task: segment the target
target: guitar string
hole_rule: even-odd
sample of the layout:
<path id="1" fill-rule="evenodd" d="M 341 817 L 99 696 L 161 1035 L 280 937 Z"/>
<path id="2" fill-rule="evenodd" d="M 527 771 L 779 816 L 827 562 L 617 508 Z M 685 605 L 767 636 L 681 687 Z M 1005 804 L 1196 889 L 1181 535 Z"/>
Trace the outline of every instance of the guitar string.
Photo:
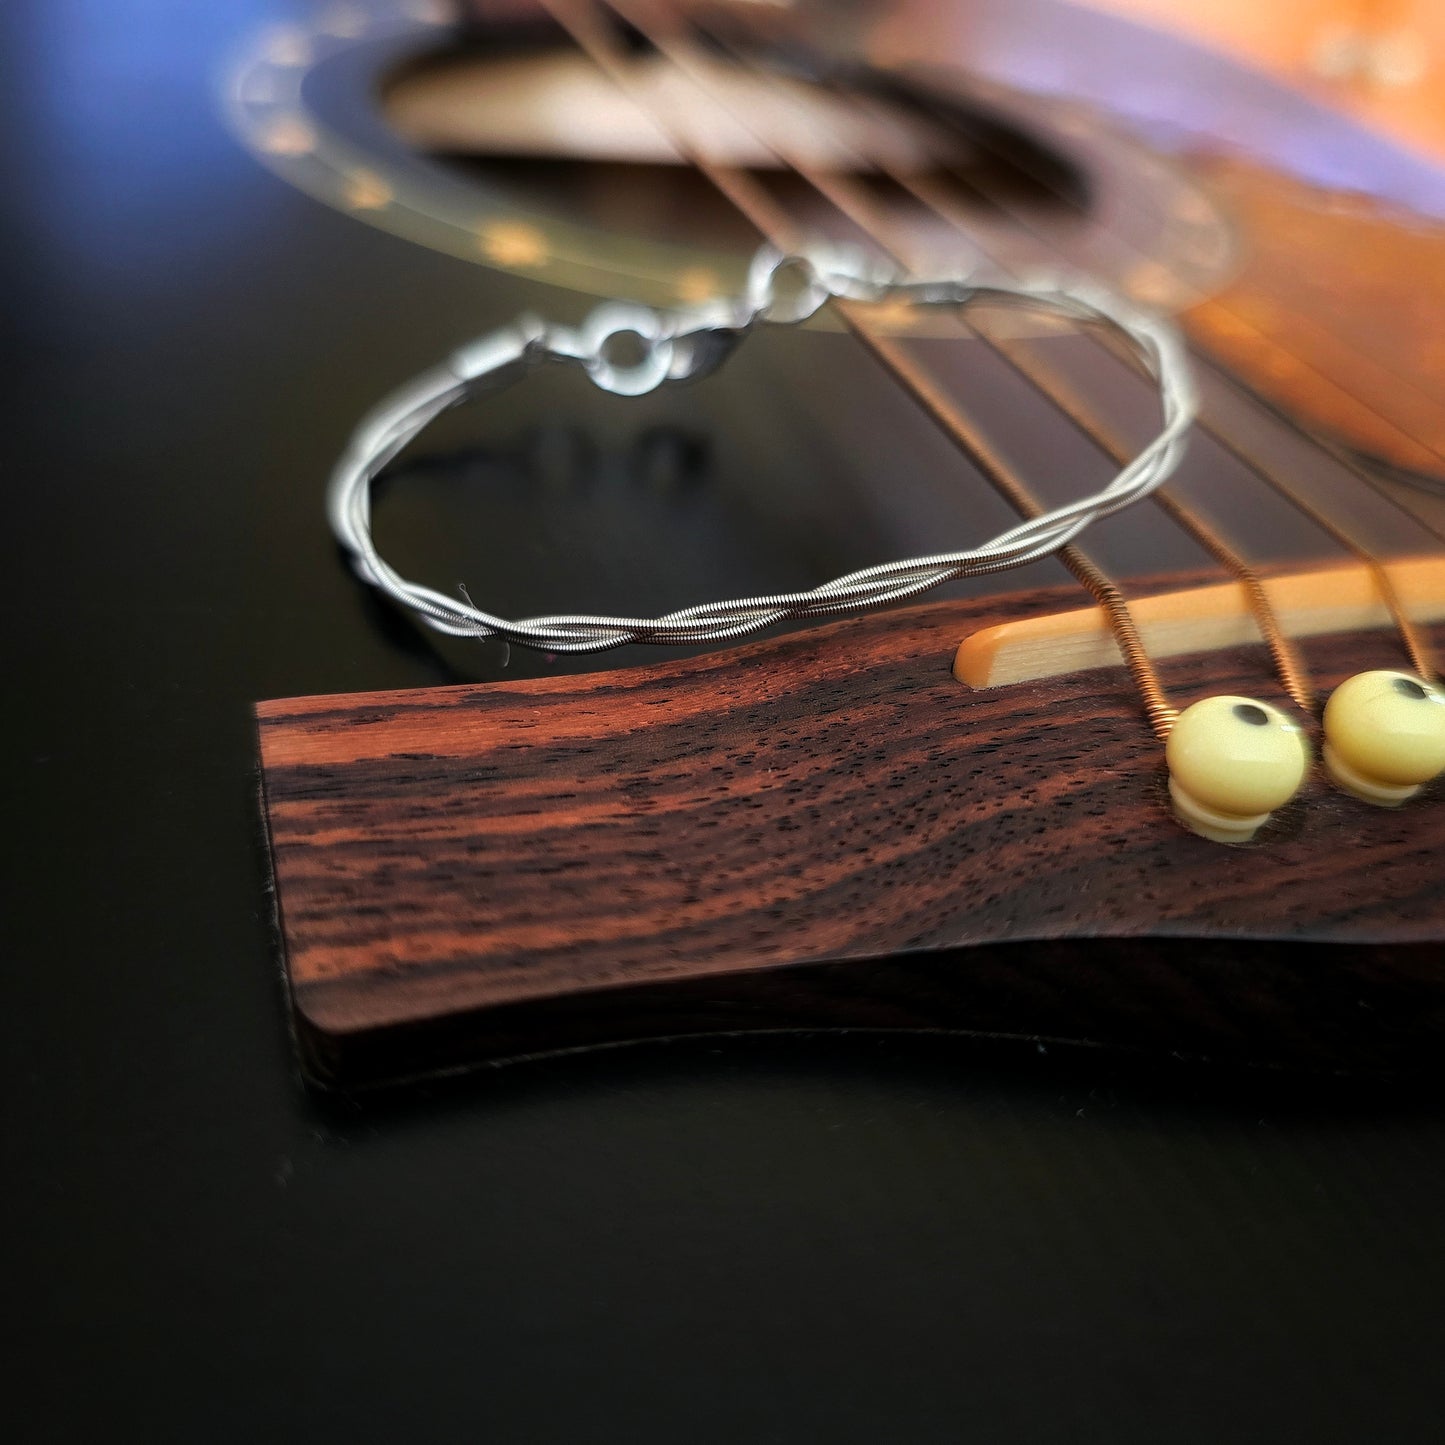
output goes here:
<path id="1" fill-rule="evenodd" d="M 1445 456 L 1440 445 L 1416 434 L 1362 397 L 1347 391 L 1309 361 L 1263 333 L 1245 317 L 1230 307 L 1220 306 L 1221 310 L 1241 332 L 1249 335 L 1286 358 L 1296 367 L 1312 374 L 1332 390 L 1341 391 L 1348 399 L 1390 430 L 1401 440 L 1445 463 Z M 1399 371 L 1362 347 L 1354 347 L 1355 351 L 1376 366 L 1392 380 L 1410 389 L 1426 404 L 1439 409 L 1440 401 L 1425 391 L 1414 377 Z M 1013 163 L 1066 207 L 1081 215 L 1078 205 L 1034 165 L 1030 166 L 1023 156 L 1011 158 Z M 1126 236 L 1116 232 L 1100 232 L 1142 261 L 1147 263 L 1151 258 Z M 981 135 L 972 138 L 981 149 L 1001 159 L 1003 154 L 996 143 L 992 145 Z M 1145 214 L 1137 197 L 1126 190 L 1122 195 L 1122 203 L 1137 214 Z M 1293 310 L 1292 315 L 1296 322 L 1308 328 L 1319 330 L 1309 318 Z M 710 29 L 698 23 L 695 28 L 713 38 L 720 38 L 715 28 Z M 1019 220 L 1016 210 L 1004 202 L 1001 206 L 1015 221 Z M 1002 196 L 993 196 L 993 200 L 1002 202 Z"/>
<path id="2" fill-rule="evenodd" d="M 1391 578 L 1388 562 L 1339 524 L 1241 442 L 1231 431 L 1212 419 L 1206 406 L 1197 421 L 1198 428 L 1231 454 L 1250 472 L 1366 567 L 1377 592 L 1385 606 L 1413 668 L 1423 678 L 1429 681 L 1439 674 L 1432 648 L 1408 613 Z M 1437 539 L 1435 530 L 1376 481 L 1361 466 L 1346 462 L 1346 470 L 1416 527 Z M 1341 460 L 1329 446 L 1305 426 L 1291 429 L 1333 460 Z M 1252 400 L 1254 394 L 1211 358 L 1203 358 L 1212 371 Z M 1119 362 L 1134 371 L 1133 359 L 1112 344 L 1109 338 L 1096 333 L 1095 340 Z M 1045 245 L 1050 243 L 1035 230 L 1030 232 Z M 1284 414 L 1271 408 L 1272 414 L 1282 419 Z M 1200 359 L 1200 353 L 1191 347 L 1191 354 Z"/>
<path id="3" fill-rule="evenodd" d="M 1422 529 L 1438 541 L 1445 542 L 1445 533 L 1411 508 L 1343 447 L 1311 429 L 1305 422 L 1264 396 L 1211 355 L 1190 346 L 1194 359 L 1249 403 L 1265 410 L 1278 424 L 1352 474 L 1415 527 Z M 979 241 L 971 218 L 930 177 L 900 171 L 875 161 L 878 169 L 916 201 L 968 237 L 982 255 L 1006 272 L 1010 270 Z M 973 180 L 950 174 L 950 180 L 958 189 L 972 192 L 983 203 L 1007 214 L 1012 223 L 1058 259 L 1069 260 L 1064 248 L 1011 204 L 1001 192 L 990 193 Z M 1238 446 L 1229 432 L 1205 413 L 1199 419 L 1200 428 L 1223 444 Z M 1277 474 L 1257 456 L 1236 454 L 1247 468 L 1266 480 Z M 1130 251 L 1138 261 L 1148 259 L 1127 237 L 1105 232 L 1117 245 Z M 1425 450 L 1428 444 L 1402 431 L 1401 437 Z M 1115 358 L 1132 366 L 1132 357 L 1114 348 Z M 880 113 L 877 103 L 865 97 L 861 105 Z M 1092 338 L 1106 347 L 1110 339 L 1098 332 Z M 935 164 L 945 165 L 936 152 L 931 153 Z M 1056 199 L 1067 200 L 1057 188 L 1053 193 Z M 994 155 L 1002 159 L 1002 152 L 995 148 Z"/>
<path id="4" fill-rule="evenodd" d="M 1190 350 L 1194 360 L 1251 405 L 1267 413 L 1278 425 L 1313 449 L 1322 452 L 1417 529 L 1427 532 L 1434 541 L 1445 542 L 1445 533 L 1410 506 L 1348 450 L 1315 430 L 1312 425 L 1260 392 L 1212 354 L 1191 343 Z M 1008 213 L 1012 222 L 1056 255 L 1066 256 L 1060 245 L 1000 197 L 961 177 L 953 177 L 955 184 Z M 1206 409 L 1199 421 L 1201 429 L 1232 451 L 1249 469 L 1268 482 L 1274 474 L 1267 465 L 1254 456 L 1245 454 L 1233 434 L 1210 418 Z M 895 176 L 894 180 L 913 195 L 929 184 L 920 178 Z M 1412 445 L 1431 450 L 1426 442 L 1395 426 L 1397 434 Z M 1123 236 L 1112 235 L 1116 244 L 1140 258 L 1144 254 Z M 1132 368 L 1132 358 L 1114 349 L 1115 358 Z M 1380 413 L 1361 402 L 1366 412 L 1386 422 Z M 1281 346 L 1276 348 L 1283 355 L 1299 360 Z M 1097 341 L 1108 347 L 1109 338 L 1099 335 Z"/>
<path id="5" fill-rule="evenodd" d="M 1285 429 L 1294 431 L 1402 514 L 1413 524 L 1428 533 L 1435 541 L 1445 544 L 1445 530 L 1438 524 L 1409 505 L 1394 487 L 1370 472 L 1366 465 L 1341 443 L 1311 430 L 1288 414 L 1280 404 L 1255 390 L 1249 383 L 1231 373 L 1220 363 L 1195 351 L 1196 358 L 1209 368 L 1218 379 L 1248 404 L 1263 411 Z"/>
<path id="6" fill-rule="evenodd" d="M 1283 687 L 1296 703 L 1308 711 L 1313 692 L 1298 653 L 1278 624 L 1263 584 L 1246 562 L 1222 538 L 1175 498 L 1160 498 L 1164 511 L 1241 582 Z M 1426 679 L 1437 675 L 1431 653 L 1403 606 L 1387 570 L 1378 557 L 1292 489 L 1222 429 L 1212 424 L 1205 428 L 1255 474 L 1368 568 L 1415 670 Z M 977 456 L 981 439 L 948 404 L 938 387 L 896 347 L 873 337 L 875 354 L 964 449 Z M 884 243 L 870 205 L 846 190 L 841 177 L 825 177 L 779 149 L 774 141 L 724 103 L 734 118 L 872 239 L 897 255 L 898 247 Z M 993 346 L 994 352 L 1040 390 L 1050 402 L 1107 452 L 1109 440 L 1088 424 L 1081 406 L 1060 387 L 1049 388 L 1045 368 L 1033 367 L 1006 348 Z M 1062 559 L 1097 597 L 1110 616 L 1138 635 L 1119 589 L 1084 555 Z M 676 45 L 646 27 L 617 0 L 610 0 L 611 8 L 665 59 L 688 74 L 697 88 L 718 104 L 710 86 L 679 55 Z M 1173 718 L 1161 694 L 1146 693 L 1146 708 L 1159 731 L 1166 731 Z M 939 216 L 972 239 L 971 228 L 943 210 Z M 878 167 L 907 190 L 908 178 L 883 165 Z M 1395 502 L 1401 511 L 1418 523 L 1416 516 Z M 869 211 L 869 221 L 860 220 L 859 210 Z M 764 78 L 777 83 L 774 74 L 763 70 Z M 1158 685 L 1157 673 L 1150 667 L 1153 682 Z M 991 339 L 974 329 L 987 345 Z"/>
<path id="7" fill-rule="evenodd" d="M 1423 678 L 1432 679 L 1437 673 L 1432 651 L 1404 607 L 1385 561 L 1302 495 L 1299 490 L 1202 409 L 1197 425 L 1256 477 L 1367 567 L 1412 665 Z M 1262 583 L 1254 569 L 1193 511 L 1162 489 L 1153 499 L 1243 583 L 1250 595 L 1256 618 L 1287 693 L 1307 711 L 1313 700 L 1298 653 L 1279 625 Z M 1023 374 L 1029 375 L 1062 411 L 1111 456 L 1128 449 L 1102 425 L 1087 416 L 1080 398 L 1038 358 L 1027 358 L 1021 349 L 999 340 L 994 349 Z M 975 240 L 965 218 L 931 188 L 914 187 L 913 179 L 870 157 L 870 162 L 961 234 Z M 1139 374 L 1132 358 L 1099 331 L 1086 333 L 1115 358 Z M 1386 493 L 1379 493 L 1419 526 L 1421 520 Z M 981 245 L 980 254 L 998 264 Z"/>
<path id="8" fill-rule="evenodd" d="M 1244 557 L 1190 507 L 1161 488 L 1150 499 L 1243 586 L 1252 613 L 1284 692 L 1306 713 L 1314 707 L 1315 693 L 1302 657 L 1280 624 L 1262 580 Z M 1047 365 L 1032 354 L 959 318 L 959 331 L 974 337 L 1044 397 L 1059 412 L 1099 450 L 1119 465 L 1127 462 L 1133 451 L 1104 422 L 1090 415 L 1084 400 Z M 773 139 L 748 126 L 759 140 L 898 262 L 908 265 L 907 247 L 879 216 L 875 205 L 846 176 L 818 168 L 779 147 Z M 687 71 L 701 88 L 694 61 L 671 33 L 664 38 L 640 25 L 629 12 L 625 17 L 669 62 Z M 780 77 L 729 47 L 730 54 L 776 93 L 782 92 Z M 876 165 L 892 178 L 893 172 L 843 139 L 842 143 L 858 160 Z M 972 233 L 951 215 L 940 217 L 972 242 Z M 615 10 L 624 8 L 617 0 L 609 0 Z M 1092 330 L 1083 334 L 1100 339 Z M 796 104 L 790 93 L 785 102 Z M 1015 275 L 1000 265 L 1005 275 Z"/>
<path id="9" fill-rule="evenodd" d="M 1300 491 L 1243 444 L 1233 433 L 1212 419 L 1204 407 L 1196 424 L 1254 475 L 1367 568 L 1414 670 L 1427 681 L 1439 676 L 1433 650 L 1404 607 L 1386 561 L 1305 497 Z M 880 166 L 887 176 L 965 234 L 968 226 L 947 201 L 933 193 L 926 200 L 910 178 Z M 1346 465 L 1346 469 L 1415 526 L 1435 537 L 1439 534 L 1357 465 Z M 1137 372 L 1133 359 L 1100 333 L 1090 333 L 1117 361 Z M 1339 459 L 1323 440 L 1305 427 L 1297 427 L 1298 435 L 1333 459 Z M 1248 397 L 1254 395 L 1211 358 L 1205 358 L 1213 372 L 1227 380 Z M 1057 251 L 1057 247 L 1011 210 L 1010 217 L 1041 243 Z M 1000 201 L 971 187 L 984 198 L 1005 209 Z"/>
<path id="10" fill-rule="evenodd" d="M 590 0 L 541 0 L 542 7 L 624 94 L 650 115 L 674 147 L 772 244 L 785 251 L 798 251 L 803 240 L 793 221 L 773 200 L 753 176 L 707 153 L 668 112 L 637 90 L 617 39 Z M 967 417 L 956 408 L 922 367 L 865 319 L 866 310 L 840 300 L 834 303 L 847 329 L 900 384 L 1015 510 L 1027 518 L 1041 515 L 1044 510 L 1024 483 Z M 1122 591 L 1095 563 L 1071 543 L 1057 553 L 1061 561 L 1103 609 L 1154 732 L 1165 739 L 1178 716 L 1149 657 Z"/>
<path id="11" fill-rule="evenodd" d="M 1384 562 L 1309 501 L 1204 411 L 1196 423 L 1258 478 L 1367 567 L 1415 671 L 1428 681 L 1438 675 L 1432 650 L 1410 618 Z M 1299 655 L 1278 624 L 1261 581 L 1245 561 L 1188 508 L 1161 490 L 1153 499 L 1246 587 L 1255 616 L 1285 690 L 1306 711 L 1312 696 Z M 1118 442 L 1104 434 L 1042 363 L 1025 361 L 1015 348 L 994 342 L 975 329 L 976 333 L 1111 456 Z M 978 246 L 974 231 L 952 205 L 933 188 L 870 155 L 864 160 Z M 791 157 L 777 154 L 877 241 L 877 229 L 858 221 L 857 210 L 870 207 L 860 195 L 845 204 L 842 198 L 852 189 L 845 177 L 812 174 Z M 753 74 L 776 86 L 778 77 L 724 37 L 704 31 Z M 1435 534 L 1421 519 L 1368 477 L 1362 467 L 1348 469 L 1417 525 Z M 682 64 L 671 38 L 663 42 L 628 15 L 627 20 L 673 64 Z M 1136 363 L 1108 337 L 1091 331 L 1092 338 L 1137 372 Z M 1027 224 L 998 198 L 969 187 L 1006 212 L 1017 225 Z M 1309 430 L 1299 428 L 1305 439 L 1333 455 Z M 1056 246 L 1032 227 L 1026 227 L 1035 239 L 1055 250 Z M 618 0 L 608 0 L 618 10 Z"/>
<path id="12" fill-rule="evenodd" d="M 1326 441 L 1298 418 L 1280 410 L 1226 370 L 1222 364 L 1206 353 L 1196 353 L 1196 358 L 1255 401 L 1273 411 L 1286 428 L 1297 433 L 1307 442 L 1334 455 Z M 1410 432 L 1361 398 L 1346 392 L 1350 400 L 1409 444 L 1436 457 L 1442 455 L 1437 447 Z M 996 158 L 1003 158 L 1031 175 L 1033 180 L 1066 206 L 1077 212 L 1076 204 L 1035 167 L 1031 172 L 1021 157 L 1006 157 L 996 144 L 992 146 L 976 135 L 973 141 L 983 150 L 991 150 Z M 1052 250 L 1060 250 L 1057 244 L 1030 226 L 1000 194 L 990 196 L 974 183 L 953 175 L 955 183 L 973 191 L 1009 215 L 1011 220 L 1027 229 Z M 1337 459 L 1374 490 L 1433 534 L 1440 535 L 1426 521 L 1384 490 L 1378 480 L 1349 459 L 1347 453 Z M 1343 388 L 1294 353 L 1263 336 L 1243 318 L 1223 308 L 1240 327 L 1264 341 L 1293 364 L 1312 372 L 1335 391 Z M 690 22 L 698 32 L 714 42 L 737 49 L 736 45 L 722 36 L 715 23 L 709 26 L 693 18 Z M 1149 258 L 1125 237 L 1110 234 L 1111 239 L 1130 250 L 1136 258 L 1147 262 Z M 798 53 L 814 56 L 816 51 L 793 40 Z M 867 98 L 850 95 L 850 101 L 868 103 Z M 1126 199 L 1137 212 L 1139 206 L 1127 195 Z M 1418 384 L 1411 381 L 1411 385 L 1418 391 Z M 1426 400 L 1434 400 L 1422 392 Z"/>
<path id="13" fill-rule="evenodd" d="M 1445 543 L 1445 532 L 1410 507 L 1344 447 L 1314 430 L 1309 424 L 1264 395 L 1206 351 L 1191 347 L 1195 360 L 1251 404 L 1268 412 L 1276 422 L 1313 448 L 1323 452 L 1416 526 Z M 894 183 L 974 239 L 968 218 L 958 219 L 958 211 L 930 179 L 879 167 Z M 1010 221 L 1055 255 L 1067 259 L 1062 247 L 1008 201 L 1002 192 L 990 193 L 973 181 L 953 174 L 949 177 L 957 187 L 973 192 L 980 200 L 1008 215 Z M 1366 412 L 1388 425 L 1407 443 L 1434 454 L 1432 445 L 1400 427 L 1359 398 L 1352 397 Z M 1127 237 L 1110 231 L 1101 233 L 1142 262 L 1149 258 Z M 1205 415 L 1200 420 L 1201 428 L 1225 443 L 1232 439 Z M 1269 468 L 1255 458 L 1240 458 L 1253 471 L 1268 472 Z M 1309 366 L 1301 358 L 1278 345 L 1274 348 L 1298 365 Z M 1057 200 L 1069 205 L 1068 198 L 1055 187 L 1052 193 Z M 1049 182 L 1035 170 L 1033 179 L 1047 187 Z M 1132 366 L 1132 359 L 1117 352 L 1117 357 Z M 1002 152 L 995 146 L 993 155 L 1002 159 Z M 1106 344 L 1109 339 L 1099 334 L 1096 339 Z M 876 103 L 865 99 L 862 104 L 876 107 Z M 1321 374 L 1326 384 L 1337 385 Z"/>
<path id="14" fill-rule="evenodd" d="M 1314 430 L 1310 425 L 1261 393 L 1209 353 L 1190 346 L 1194 359 L 1252 407 L 1265 411 L 1277 424 L 1312 448 L 1322 452 L 1415 527 L 1429 534 L 1434 541 L 1445 542 L 1445 532 L 1409 505 L 1344 447 Z M 923 205 L 967 234 L 983 255 L 987 250 L 976 240 L 975 229 L 937 185 L 925 177 L 886 169 L 889 179 Z M 1007 214 L 1014 225 L 1052 253 L 1068 260 L 1062 247 L 998 193 L 991 194 L 976 183 L 961 176 L 950 175 L 951 182 L 961 190 L 969 190 L 985 203 Z M 1206 409 L 1197 422 L 1202 430 L 1234 451 L 1247 468 L 1268 481 L 1271 469 L 1257 457 L 1242 455 L 1230 433 L 1210 418 Z M 1143 253 L 1123 236 L 1111 236 L 1117 244 L 1130 250 L 1137 259 L 1145 259 Z M 1428 444 L 1396 427 L 1401 438 L 1428 451 Z M 1114 348 L 1115 358 L 1132 367 L 1132 358 Z M 1108 347 L 1109 338 L 1097 333 L 1093 339 Z M 1380 414 L 1365 406 L 1372 415 Z"/>

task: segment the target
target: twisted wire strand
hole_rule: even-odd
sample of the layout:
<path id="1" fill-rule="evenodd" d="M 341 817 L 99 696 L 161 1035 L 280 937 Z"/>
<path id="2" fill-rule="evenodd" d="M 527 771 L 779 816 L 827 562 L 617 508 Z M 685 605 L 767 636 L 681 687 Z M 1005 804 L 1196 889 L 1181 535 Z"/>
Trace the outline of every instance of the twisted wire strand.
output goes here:
<path id="1" fill-rule="evenodd" d="M 665 313 L 613 306 L 623 316 L 615 324 L 597 313 L 575 333 L 527 318 L 469 345 L 388 397 L 365 417 L 333 472 L 328 493 L 330 525 L 360 576 L 445 635 L 493 638 L 559 653 L 596 653 L 632 643 L 679 645 L 738 639 L 784 621 L 870 609 L 911 598 L 959 577 L 999 572 L 1040 560 L 1065 546 L 1089 526 L 1152 493 L 1176 468 L 1199 404 L 1182 342 L 1173 326 L 1089 282 L 1050 276 L 1016 282 L 900 281 L 847 267 L 761 252 L 748 298 L 720 321 L 720 311 Z M 868 566 L 809 589 L 691 605 L 653 618 L 564 613 L 509 620 L 400 576 L 379 554 L 371 533 L 371 484 L 380 472 L 437 416 L 483 391 L 498 391 L 545 363 L 581 364 L 602 388 L 629 395 L 705 373 L 757 323 L 799 324 L 829 299 L 859 301 L 905 300 L 913 305 L 959 307 L 980 303 L 1043 308 L 1087 324 L 1105 324 L 1126 337 L 1159 387 L 1163 425 L 1158 434 L 1100 491 L 1020 523 L 979 546 Z M 628 374 L 605 362 L 606 343 L 620 332 L 638 333 L 649 348 L 646 360 Z M 805 301 L 785 303 L 776 295 L 777 279 L 786 269 L 802 266 Z"/>

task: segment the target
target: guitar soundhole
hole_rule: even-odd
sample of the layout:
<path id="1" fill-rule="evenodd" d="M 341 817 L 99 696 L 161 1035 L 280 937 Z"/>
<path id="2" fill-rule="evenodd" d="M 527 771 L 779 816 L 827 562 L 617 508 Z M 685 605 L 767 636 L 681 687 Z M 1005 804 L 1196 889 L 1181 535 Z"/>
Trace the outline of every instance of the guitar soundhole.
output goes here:
<path id="1" fill-rule="evenodd" d="M 490 191 L 505 192 L 519 208 L 642 239 L 715 250 L 741 250 L 756 244 L 756 234 L 711 182 L 674 149 L 647 114 L 648 103 L 670 104 L 689 93 L 665 58 L 635 46 L 636 99 L 630 98 L 575 49 L 552 44 L 505 47 L 492 39 L 423 54 L 388 75 L 381 91 L 382 114 L 410 148 Z M 754 175 L 788 215 L 806 227 L 848 237 L 847 224 L 779 154 L 793 150 L 867 188 L 880 213 L 909 228 L 921 243 L 956 250 L 958 236 L 899 187 L 894 177 L 900 170 L 943 187 L 958 212 L 1005 224 L 1012 215 L 1066 224 L 1092 210 L 1086 170 L 1050 142 L 965 102 L 936 96 L 864 69 L 825 79 L 793 70 L 759 70 L 719 55 L 707 61 L 711 95 L 709 158 Z"/>
<path id="2" fill-rule="evenodd" d="M 445 40 L 431 27 L 381 27 L 349 39 L 324 29 L 259 37 L 226 79 L 228 118 L 254 153 L 296 186 L 359 219 L 461 258 L 594 294 L 668 305 L 738 287 L 762 229 L 860 242 L 887 237 L 915 269 L 952 273 L 983 258 L 1009 270 L 1059 264 L 1088 271 L 1149 306 L 1176 310 L 1213 291 L 1237 262 L 1228 224 L 1210 198 L 1183 171 L 1094 112 L 944 67 L 905 72 L 870 67 L 855 50 L 844 60 L 762 39 L 748 45 L 699 30 L 683 70 L 677 53 L 639 42 L 599 58 L 555 25 L 479 25 Z"/>

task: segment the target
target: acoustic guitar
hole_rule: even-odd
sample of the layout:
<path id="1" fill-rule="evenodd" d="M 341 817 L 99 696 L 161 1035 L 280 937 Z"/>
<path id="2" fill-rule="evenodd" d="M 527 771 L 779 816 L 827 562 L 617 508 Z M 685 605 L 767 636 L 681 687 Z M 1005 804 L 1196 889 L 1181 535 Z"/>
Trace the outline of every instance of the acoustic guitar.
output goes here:
<path id="1" fill-rule="evenodd" d="M 516 277 L 517 300 L 566 320 L 599 295 L 674 306 L 737 290 L 759 242 L 846 241 L 918 273 L 1066 266 L 1175 317 L 1187 336 L 1204 405 L 1186 461 L 1162 491 L 1025 572 L 959 581 L 919 604 L 686 654 L 628 649 L 599 663 L 429 637 L 357 589 L 356 606 L 405 649 L 433 650 L 451 686 L 264 702 L 258 709 L 265 811 L 297 1038 L 314 1079 L 352 1086 L 544 1051 L 695 1032 L 790 1028 L 956 1029 L 1318 1067 L 1381 1070 L 1432 1068 L 1445 1014 L 1445 801 L 1432 775 L 1353 749 L 1354 696 L 1426 737 L 1437 714 L 1445 548 L 1445 171 L 1185 41 L 1047 0 L 934 6 L 551 0 L 506 8 L 478 3 L 460 16 L 433 5 L 329 5 L 248 38 L 225 79 L 223 101 L 236 134 L 280 175 L 346 216 Z M 1157 397 L 1113 337 L 1011 312 L 947 317 L 843 306 L 805 330 L 751 337 L 712 381 L 632 401 L 603 397 L 576 377 L 541 377 L 390 470 L 376 525 L 405 571 L 512 613 L 582 608 L 644 614 L 743 592 L 808 586 L 853 567 L 982 538 L 1103 482 L 1157 427 Z M 1239 731 L 1280 719 L 1314 761 L 1292 797 L 1225 807 L 1171 780 L 1165 749 L 1199 704 Z M 403 264 L 390 294 L 355 298 L 401 336 L 416 321 Z M 488 596 L 488 556 L 523 558 Z M 480 328 L 455 315 L 455 345 Z"/>

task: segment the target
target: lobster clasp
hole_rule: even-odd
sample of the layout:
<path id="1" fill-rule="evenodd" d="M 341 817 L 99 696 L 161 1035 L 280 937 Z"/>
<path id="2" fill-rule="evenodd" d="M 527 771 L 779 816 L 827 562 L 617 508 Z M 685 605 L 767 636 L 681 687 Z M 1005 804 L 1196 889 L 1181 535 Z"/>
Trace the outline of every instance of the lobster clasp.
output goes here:
<path id="1" fill-rule="evenodd" d="M 670 335 L 672 343 L 672 355 L 667 378 L 673 381 L 688 381 L 704 378 L 718 369 L 752 328 L 757 318 L 756 311 L 744 301 L 717 299 L 686 310 L 672 313 Z"/>

